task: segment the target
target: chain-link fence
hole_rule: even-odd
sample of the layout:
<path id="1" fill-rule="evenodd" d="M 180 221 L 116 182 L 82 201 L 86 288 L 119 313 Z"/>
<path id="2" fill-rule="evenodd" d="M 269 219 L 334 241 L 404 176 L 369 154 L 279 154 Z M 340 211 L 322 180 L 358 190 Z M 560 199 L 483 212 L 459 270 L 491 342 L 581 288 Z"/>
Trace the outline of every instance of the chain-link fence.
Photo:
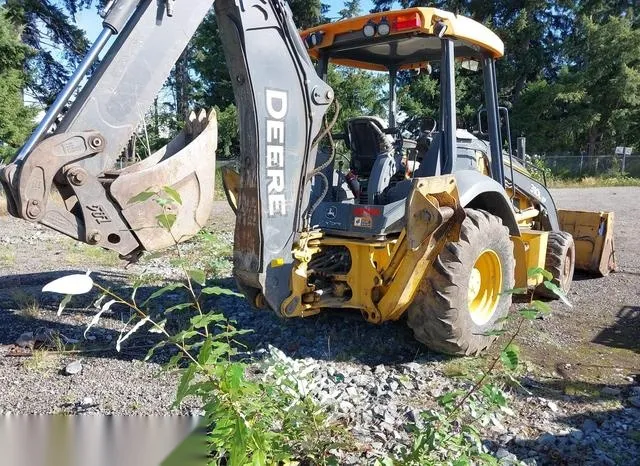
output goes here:
<path id="1" fill-rule="evenodd" d="M 541 159 L 553 175 L 560 177 L 579 177 L 588 176 L 619 175 L 625 173 L 634 177 L 640 177 L 640 154 L 622 155 L 597 155 L 591 156 L 577 154 L 579 155 L 552 155 L 542 156 Z"/>

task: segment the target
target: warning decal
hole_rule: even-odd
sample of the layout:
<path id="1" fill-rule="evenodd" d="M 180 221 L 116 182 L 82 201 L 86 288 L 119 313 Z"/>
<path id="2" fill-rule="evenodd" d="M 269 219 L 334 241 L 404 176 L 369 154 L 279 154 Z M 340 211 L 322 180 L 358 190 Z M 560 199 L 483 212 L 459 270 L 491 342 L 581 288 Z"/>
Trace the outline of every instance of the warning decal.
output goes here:
<path id="1" fill-rule="evenodd" d="M 354 227 L 365 228 L 372 228 L 372 218 L 369 216 L 365 216 L 363 217 L 354 217 L 354 221 L 353 223 Z"/>

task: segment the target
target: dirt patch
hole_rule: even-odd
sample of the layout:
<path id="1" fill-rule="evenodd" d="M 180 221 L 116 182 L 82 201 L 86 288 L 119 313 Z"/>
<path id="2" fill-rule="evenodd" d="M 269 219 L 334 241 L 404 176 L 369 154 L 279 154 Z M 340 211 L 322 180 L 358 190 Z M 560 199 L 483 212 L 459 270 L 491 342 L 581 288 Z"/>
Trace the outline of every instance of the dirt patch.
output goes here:
<path id="1" fill-rule="evenodd" d="M 576 275 L 568 296 L 574 307 L 569 308 L 558 302 L 553 303 L 554 313 L 543 321 L 537 321 L 524 335 L 521 343 L 525 351 L 525 357 L 538 365 L 548 375 L 559 378 L 569 384 L 583 383 L 606 384 L 629 383 L 632 377 L 640 373 L 640 237 L 637 233 L 637 219 L 640 215 L 640 187 L 617 187 L 619 188 L 553 189 L 552 194 L 558 207 L 567 209 L 615 211 L 615 242 L 618 271 L 606 277 L 595 277 L 582 274 Z"/>

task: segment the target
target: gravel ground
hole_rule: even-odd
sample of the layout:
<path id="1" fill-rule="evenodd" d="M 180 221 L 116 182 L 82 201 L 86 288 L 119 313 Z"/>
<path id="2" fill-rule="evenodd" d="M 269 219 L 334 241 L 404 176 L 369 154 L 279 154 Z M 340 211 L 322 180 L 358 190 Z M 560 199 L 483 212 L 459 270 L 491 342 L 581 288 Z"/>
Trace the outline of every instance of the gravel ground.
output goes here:
<path id="1" fill-rule="evenodd" d="M 640 457 L 640 292 L 640 237 L 632 229 L 640 210 L 636 203 L 640 188 L 555 189 L 554 196 L 559 207 L 616 210 L 616 248 L 619 272 L 600 280 L 578 275 L 570 293 L 573 309 L 554 303 L 554 314 L 527 327 L 520 340 L 526 367 L 519 376 L 523 388 L 512 390 L 510 403 L 514 416 L 505 415 L 487 430 L 485 444 L 505 465 L 521 461 L 527 464 L 637 464 Z M 0 412 L 29 413 L 153 414 L 198 413 L 198 406 L 188 402 L 176 410 L 169 409 L 177 376 L 159 371 L 164 355 L 150 363 L 141 362 L 147 349 L 154 341 L 150 334 L 140 334 L 127 343 L 121 354 L 113 351 L 113 342 L 128 314 L 116 307 L 83 339 L 83 333 L 92 313 L 83 308 L 90 302 L 78 302 L 56 318 L 58 298 L 39 293 L 44 284 L 73 270 L 92 269 L 95 280 L 116 288 L 124 288 L 128 279 L 150 272 L 157 280 L 175 273 L 170 256 L 123 268 L 112 255 L 80 245 L 45 229 L 6 217 L 0 219 Z M 408 438 L 403 424 L 414 419 L 419 410 L 433 405 L 434 398 L 455 388 L 465 388 L 487 359 L 451 359 L 430 352 L 415 340 L 403 321 L 375 326 L 365 323 L 357 313 L 328 312 L 302 320 L 280 320 L 270 313 L 253 311 L 241 298 L 219 297 L 210 301 L 243 328 L 254 330 L 244 338 L 250 349 L 261 355 L 272 345 L 311 371 L 310 385 L 318 398 L 346 423 L 362 450 L 362 457 L 343 458 L 345 463 L 360 463 Z M 30 332 L 44 340 L 58 334 L 51 345 L 62 351 L 26 351 L 15 344 L 22 334 Z M 231 243 L 232 215 L 224 203 L 216 203 L 214 218 L 222 219 L 214 228 L 223 242 Z M 157 286 L 150 284 L 139 291 L 139 295 L 150 294 Z M 233 282 L 227 277 L 220 282 L 232 288 Z M 167 301 L 179 299 L 168 293 Z"/>

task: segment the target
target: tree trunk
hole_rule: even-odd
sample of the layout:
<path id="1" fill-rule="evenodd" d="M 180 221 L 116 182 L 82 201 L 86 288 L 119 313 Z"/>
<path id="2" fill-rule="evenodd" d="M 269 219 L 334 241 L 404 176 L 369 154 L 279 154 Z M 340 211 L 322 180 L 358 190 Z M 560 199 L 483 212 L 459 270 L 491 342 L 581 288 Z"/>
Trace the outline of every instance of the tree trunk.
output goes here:
<path id="1" fill-rule="evenodd" d="M 593 171 L 595 175 L 597 175 L 598 169 L 598 160 L 596 156 L 595 158 L 596 152 L 596 136 L 597 138 L 595 127 L 591 127 L 589 130 L 588 157 L 589 156 L 590 163 L 593 167 Z"/>
<path id="2" fill-rule="evenodd" d="M 189 109 L 189 103 L 191 91 L 191 82 L 189 74 L 189 60 L 190 50 L 188 46 L 180 56 L 175 66 L 175 86 L 176 108 L 176 117 L 179 122 L 183 121 L 187 118 Z"/>
<path id="3" fill-rule="evenodd" d="M 595 152 L 596 136 L 596 132 L 594 127 L 589 128 L 589 134 L 588 153 L 589 157 L 592 157 L 596 155 Z"/>

